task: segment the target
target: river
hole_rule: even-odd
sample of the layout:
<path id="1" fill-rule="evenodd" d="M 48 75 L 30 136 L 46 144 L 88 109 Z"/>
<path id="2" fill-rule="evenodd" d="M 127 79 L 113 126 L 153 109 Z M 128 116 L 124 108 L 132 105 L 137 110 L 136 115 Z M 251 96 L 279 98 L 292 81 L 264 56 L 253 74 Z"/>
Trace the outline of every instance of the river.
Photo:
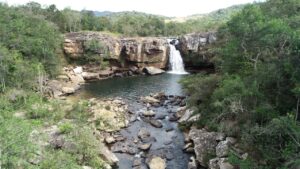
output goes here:
<path id="1" fill-rule="evenodd" d="M 131 123 L 127 128 L 123 129 L 119 132 L 127 141 L 113 145 L 112 148 L 117 145 L 119 146 L 123 144 L 134 144 L 133 142 L 129 142 L 136 138 L 137 134 L 141 128 L 146 128 L 155 139 L 149 151 L 145 152 L 139 151 L 135 154 L 115 153 L 119 159 L 118 168 L 121 169 L 128 169 L 132 168 L 133 160 L 137 158 L 142 158 L 143 164 L 140 168 L 146 168 L 146 162 L 145 162 L 150 155 L 163 155 L 167 160 L 167 169 L 183 169 L 187 168 L 189 158 L 189 154 L 184 153 L 182 150 L 185 144 L 183 134 L 178 128 L 177 122 L 171 122 L 168 118 L 170 111 L 174 111 L 180 106 L 166 105 L 167 106 L 155 107 L 151 107 L 151 110 L 155 111 L 156 113 L 155 119 L 159 120 L 163 126 L 162 128 L 156 128 L 152 126 L 146 120 L 137 120 Z M 154 76 L 140 76 L 121 78 L 115 78 L 93 82 L 83 85 L 81 90 L 77 95 L 77 97 L 84 98 L 90 98 L 94 97 L 99 98 L 110 98 L 119 97 L 126 101 L 131 111 L 135 112 L 134 116 L 139 117 L 141 112 L 147 108 L 140 101 L 140 97 L 149 95 L 153 93 L 163 92 L 167 95 L 184 95 L 181 86 L 178 81 L 187 75 L 178 75 L 165 73 L 165 74 Z M 168 131 L 166 130 L 171 127 L 173 131 Z"/>

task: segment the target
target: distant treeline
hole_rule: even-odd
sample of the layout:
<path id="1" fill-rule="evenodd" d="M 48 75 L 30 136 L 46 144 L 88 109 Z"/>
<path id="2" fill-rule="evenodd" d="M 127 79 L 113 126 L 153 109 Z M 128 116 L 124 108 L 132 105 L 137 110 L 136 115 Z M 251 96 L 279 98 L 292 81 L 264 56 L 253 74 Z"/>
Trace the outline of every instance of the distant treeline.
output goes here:
<path id="1" fill-rule="evenodd" d="M 66 8 L 60 11 L 54 4 L 43 8 L 39 3 L 31 2 L 24 5 L 16 7 L 10 7 L 14 10 L 18 10 L 22 9 L 32 13 L 37 16 L 41 16 L 57 25 L 61 33 L 69 32 L 73 32 L 86 30 L 93 31 L 106 31 L 129 36 L 171 36 L 195 32 L 214 30 L 229 19 L 231 15 L 239 11 L 243 8 L 243 5 L 239 6 L 235 6 L 225 9 L 220 10 L 204 15 L 194 15 L 186 18 L 185 22 L 177 22 L 176 19 L 171 19 L 166 17 L 138 12 L 127 12 L 111 13 L 105 16 L 96 16 L 94 11 L 89 11 L 85 10 L 81 11 L 75 11 L 69 8 Z"/>

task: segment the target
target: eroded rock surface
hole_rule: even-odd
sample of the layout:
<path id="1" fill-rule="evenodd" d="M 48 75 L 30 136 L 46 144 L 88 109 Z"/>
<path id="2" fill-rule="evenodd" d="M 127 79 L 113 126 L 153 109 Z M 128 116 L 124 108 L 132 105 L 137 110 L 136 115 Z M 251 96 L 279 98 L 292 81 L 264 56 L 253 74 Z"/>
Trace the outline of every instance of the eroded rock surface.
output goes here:
<path id="1" fill-rule="evenodd" d="M 193 33 L 181 36 L 179 39 L 179 43 L 177 46 L 179 49 L 184 60 L 185 64 L 191 67 L 196 67 L 202 65 L 210 65 L 212 64 L 211 60 L 214 55 L 209 49 L 209 45 L 215 42 L 217 38 L 216 37 L 216 33 L 214 32 L 205 32 L 203 33 Z"/>
<path id="2" fill-rule="evenodd" d="M 152 66 L 158 68 L 166 68 L 168 61 L 169 51 L 169 47 L 168 42 L 166 38 L 156 38 L 152 37 L 138 38 L 131 38 L 117 37 L 110 35 L 102 33 L 94 32 L 77 32 L 65 34 L 64 51 L 69 58 L 74 59 L 81 59 L 86 57 L 87 49 L 87 45 L 91 40 L 98 42 L 104 46 L 93 53 L 100 56 L 109 55 L 109 60 L 113 60 L 119 63 L 119 66 L 123 61 L 127 62 L 124 64 L 134 65 L 140 67 Z"/>

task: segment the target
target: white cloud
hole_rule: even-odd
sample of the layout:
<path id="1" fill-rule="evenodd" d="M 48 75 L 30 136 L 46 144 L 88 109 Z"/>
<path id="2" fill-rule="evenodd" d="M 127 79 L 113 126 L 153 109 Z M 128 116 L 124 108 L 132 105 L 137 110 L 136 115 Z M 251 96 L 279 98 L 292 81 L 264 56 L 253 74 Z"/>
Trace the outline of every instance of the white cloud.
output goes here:
<path id="1" fill-rule="evenodd" d="M 86 9 L 89 10 L 106 11 L 104 10 L 117 12 L 120 11 L 131 11 L 133 10 L 143 12 L 168 16 L 185 16 L 195 14 L 203 13 L 207 13 L 217 9 L 224 8 L 237 4 L 241 4 L 254 2 L 254 0 L 183 0 L 177 1 L 179 0 L 86 0 L 82 1 L 76 0 L 34 0 L 40 4 L 47 5 L 54 4 L 60 9 L 67 7 L 78 10 Z M 31 0 L 0 0 L 0 2 L 5 2 L 11 5 L 24 4 Z"/>

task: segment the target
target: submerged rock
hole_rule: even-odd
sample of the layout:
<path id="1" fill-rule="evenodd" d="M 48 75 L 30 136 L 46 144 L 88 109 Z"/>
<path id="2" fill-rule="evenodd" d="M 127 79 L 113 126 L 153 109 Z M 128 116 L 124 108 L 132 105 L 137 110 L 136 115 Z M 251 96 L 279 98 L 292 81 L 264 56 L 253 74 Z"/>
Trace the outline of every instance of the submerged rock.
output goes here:
<path id="1" fill-rule="evenodd" d="M 163 125 L 162 124 L 160 121 L 152 119 L 151 121 L 150 119 L 150 124 L 155 127 L 158 128 L 162 128 Z"/>
<path id="2" fill-rule="evenodd" d="M 156 113 L 154 111 L 150 110 L 148 111 L 144 111 L 143 114 L 145 116 L 150 116 L 148 117 L 155 116 Z"/>
<path id="3" fill-rule="evenodd" d="M 150 137 L 150 132 L 145 128 L 141 128 L 138 133 L 138 137 L 141 139 L 145 139 Z"/>
<path id="4" fill-rule="evenodd" d="M 141 144 L 137 147 L 140 147 L 138 148 L 144 151 L 146 151 L 150 149 L 152 145 L 151 143 L 147 143 L 145 144 Z"/>
<path id="5" fill-rule="evenodd" d="M 143 165 L 141 164 L 143 163 L 141 158 L 135 158 L 133 161 L 132 167 L 135 167 Z"/>

